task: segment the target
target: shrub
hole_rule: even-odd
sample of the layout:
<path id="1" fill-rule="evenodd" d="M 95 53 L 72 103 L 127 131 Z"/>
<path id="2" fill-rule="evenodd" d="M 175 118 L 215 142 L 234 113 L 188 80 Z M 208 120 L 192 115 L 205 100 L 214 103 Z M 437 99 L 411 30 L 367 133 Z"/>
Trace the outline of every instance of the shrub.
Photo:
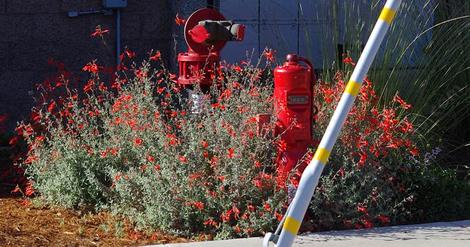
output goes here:
<path id="1" fill-rule="evenodd" d="M 25 170 L 18 166 L 13 164 L 13 161 L 17 154 L 20 153 L 22 148 L 24 148 L 24 143 L 18 142 L 19 138 L 16 136 L 12 138 L 13 133 L 10 133 L 5 126 L 8 119 L 7 115 L 0 115 L 0 194 L 8 194 L 17 186 L 23 190 L 26 190 L 29 186 L 27 179 L 23 176 Z"/>
<path id="2" fill-rule="evenodd" d="M 440 149 L 436 147 L 430 154 L 420 147 L 422 141 L 410 120 L 412 105 L 402 100 L 396 91 L 391 103 L 379 109 L 373 82 L 366 78 L 354 106 L 344 125 L 329 162 L 321 178 L 307 215 L 309 230 L 364 228 L 402 223 L 412 223 L 456 219 L 465 219 L 470 208 L 470 183 L 457 180 L 454 170 L 440 168 L 436 162 Z M 315 136 L 320 139 L 333 113 L 334 106 L 338 103 L 345 86 L 344 79 L 348 77 L 343 71 L 334 75 L 330 82 L 320 81 L 316 94 L 319 111 Z M 345 58 L 344 63 L 355 66 L 350 58 Z M 443 213 L 442 208 L 448 208 Z"/>
<path id="3" fill-rule="evenodd" d="M 417 158 L 419 154 L 413 125 L 407 120 L 407 116 L 399 116 L 398 112 L 412 108 L 396 94 L 394 100 L 388 107 L 378 108 L 377 103 L 377 97 L 370 80 L 366 79 L 363 83 L 360 93 L 344 125 L 331 157 L 318 186 L 309 211 L 310 222 L 312 229 L 358 228 L 395 223 L 397 218 L 406 214 L 407 210 L 402 204 L 409 199 L 408 175 L 415 171 L 416 164 L 411 164 L 410 160 Z M 317 103 L 319 110 L 314 136 L 321 138 L 345 87 L 345 73 L 337 72 L 330 82 L 320 81 L 316 94 Z M 350 59 L 346 57 L 345 62 L 354 65 Z"/>
<path id="4" fill-rule="evenodd" d="M 210 88 L 194 88 L 189 91 L 175 84 L 176 76 L 168 72 L 157 57 L 158 53 L 140 65 L 122 66 L 116 78 L 107 83 L 100 77 L 105 70 L 94 61 L 82 68 L 92 75 L 81 90 L 71 88 L 69 75 L 60 76 L 53 81 L 42 85 L 42 104 L 33 110 L 32 123 L 23 123 L 16 129 L 26 140 L 29 147 L 28 154 L 22 161 L 36 191 L 49 203 L 72 208 L 92 206 L 97 210 L 109 210 L 129 218 L 134 222 L 137 229 L 158 229 L 187 236 L 199 233 L 208 233 L 218 238 L 259 235 L 276 227 L 287 206 L 287 188 L 279 184 L 275 165 L 277 138 L 273 134 L 276 120 L 273 116 L 270 122 L 262 126 L 256 121 L 259 114 L 272 114 L 272 76 L 269 69 L 261 69 L 245 63 L 241 66 L 225 64 L 212 74 L 214 85 Z M 423 212 L 436 212 L 443 205 L 438 203 L 423 211 L 424 202 L 436 197 L 433 192 L 446 193 L 442 189 L 429 192 L 422 188 L 429 186 L 441 186 L 450 184 L 452 176 L 442 173 L 440 182 L 433 182 L 435 170 L 424 164 L 413 124 L 408 121 L 407 111 L 411 106 L 396 94 L 389 106 L 379 109 L 373 83 L 367 79 L 347 120 L 311 203 L 307 219 L 311 230 L 354 227 L 358 228 L 420 220 Z M 319 140 L 344 89 L 347 72 L 338 71 L 330 82 L 320 81 L 315 89 L 316 105 L 319 109 L 313 138 Z M 291 173 L 288 188 L 295 188 L 301 173 L 300 166 Z M 469 195 L 467 187 L 459 190 L 456 183 L 452 188 L 463 196 Z M 308 162 L 313 151 L 313 147 L 301 162 Z M 457 205 L 459 209 L 469 205 L 466 201 Z M 35 193 L 29 185 L 28 194 Z M 344 62 L 354 65 L 349 58 Z"/>
<path id="5" fill-rule="evenodd" d="M 274 139 L 270 134 L 271 123 L 264 132 L 258 129 L 257 114 L 272 112 L 270 78 L 263 70 L 249 65 L 242 67 L 229 65 L 213 76 L 215 84 L 206 95 L 196 87 L 191 93 L 200 97 L 199 103 L 191 100 L 186 91 L 175 83 L 175 77 L 163 67 L 152 70 L 150 62 L 128 68 L 123 67 L 123 73 L 110 85 L 106 85 L 99 77 L 100 67 L 94 61 L 83 68 L 92 74 L 84 87 L 84 96 L 69 87 L 69 81 L 63 78 L 50 88 L 54 93 L 58 90 L 65 90 L 65 96 L 45 102 L 40 108 L 35 109 L 37 128 L 23 123 L 18 129 L 27 140 L 30 147 L 28 155 L 24 161 L 35 188 L 47 202 L 68 207 L 76 207 L 92 205 L 99 209 L 107 208 L 131 218 L 138 228 L 157 228 L 187 235 L 198 231 L 217 234 L 221 238 L 258 234 L 271 228 L 279 216 L 285 200 L 284 192 L 275 185 L 274 148 Z M 196 102 L 199 106 L 195 113 Z"/>

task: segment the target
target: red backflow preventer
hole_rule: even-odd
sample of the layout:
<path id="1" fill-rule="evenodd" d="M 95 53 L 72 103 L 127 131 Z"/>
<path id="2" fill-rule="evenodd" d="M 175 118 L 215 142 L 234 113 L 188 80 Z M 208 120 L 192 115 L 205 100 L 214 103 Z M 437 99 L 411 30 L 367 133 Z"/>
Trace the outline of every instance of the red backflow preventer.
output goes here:
<path id="1" fill-rule="evenodd" d="M 313 105 L 313 90 L 315 79 L 312 63 L 306 59 L 293 54 L 289 54 L 284 64 L 275 68 L 274 73 L 274 93 L 275 111 L 278 121 L 276 130 L 276 134 L 280 136 L 280 142 L 285 145 L 285 150 L 278 152 L 277 165 L 279 176 L 279 185 L 283 187 L 289 173 L 297 164 L 307 151 L 308 147 L 312 145 L 312 130 L 316 109 Z M 301 173 L 307 164 L 305 161 L 297 170 Z M 308 67 L 301 66 L 300 62 L 305 63 Z"/>

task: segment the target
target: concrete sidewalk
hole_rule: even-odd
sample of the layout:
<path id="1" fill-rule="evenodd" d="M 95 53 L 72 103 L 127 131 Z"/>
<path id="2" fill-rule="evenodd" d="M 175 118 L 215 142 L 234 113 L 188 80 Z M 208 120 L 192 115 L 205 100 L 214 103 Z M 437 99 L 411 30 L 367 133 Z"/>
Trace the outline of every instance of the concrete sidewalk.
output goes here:
<path id="1" fill-rule="evenodd" d="M 304 235 L 298 237 L 294 245 L 304 247 L 314 246 L 329 247 L 366 247 L 370 246 L 375 247 L 389 246 L 420 247 L 470 247 L 470 220 L 465 221 L 447 222 L 442 222 L 426 224 L 384 227 L 370 229 L 354 230 L 324 232 Z M 180 244 L 174 244 L 160 245 L 158 246 L 179 247 L 214 247 L 218 246 L 223 247 L 258 247 L 262 246 L 262 238 L 249 238 L 247 239 L 240 239 L 219 241 L 199 242 Z"/>

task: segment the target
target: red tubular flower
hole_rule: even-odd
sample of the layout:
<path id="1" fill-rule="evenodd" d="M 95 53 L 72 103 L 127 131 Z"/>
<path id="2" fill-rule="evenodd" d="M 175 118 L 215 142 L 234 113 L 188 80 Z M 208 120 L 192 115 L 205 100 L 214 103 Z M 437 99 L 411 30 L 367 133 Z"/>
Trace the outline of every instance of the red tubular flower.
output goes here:
<path id="1" fill-rule="evenodd" d="M 227 157 L 229 158 L 233 158 L 234 156 L 234 148 L 229 148 L 227 151 Z"/>
<path id="2" fill-rule="evenodd" d="M 186 21 L 185 19 L 180 17 L 178 13 L 177 13 L 175 17 L 175 23 L 179 26 L 180 26 L 184 25 Z"/>
<path id="3" fill-rule="evenodd" d="M 156 61 L 161 59 L 161 53 L 162 52 L 158 51 L 153 55 L 149 57 L 151 58 L 148 58 L 152 61 Z"/>
<path id="4" fill-rule="evenodd" d="M 224 111 L 226 109 L 225 106 L 219 103 L 213 103 L 215 104 L 211 104 L 211 107 L 215 109 L 221 109 L 219 110 Z"/>
<path id="5" fill-rule="evenodd" d="M 234 210 L 230 209 L 228 210 L 220 216 L 222 221 L 225 222 L 229 222 L 231 218 L 231 216 L 233 212 L 233 211 Z"/>
<path id="6" fill-rule="evenodd" d="M 261 179 L 257 178 L 253 180 L 253 183 L 255 186 L 256 187 L 259 189 L 262 189 L 263 187 L 263 183 Z"/>
<path id="7" fill-rule="evenodd" d="M 95 31 L 89 36 L 94 37 L 103 37 L 104 34 L 108 34 L 109 32 L 109 30 L 107 29 L 102 29 L 100 25 L 99 25 L 95 27 Z"/>
<path id="8" fill-rule="evenodd" d="M 38 157 L 34 155 L 30 155 L 24 162 L 26 164 L 32 164 L 30 163 L 34 162 L 38 160 Z"/>
<path id="9" fill-rule="evenodd" d="M 233 206 L 232 209 L 235 221 L 236 220 L 240 219 L 239 218 L 240 210 L 235 206 Z"/>
<path id="10" fill-rule="evenodd" d="M 181 163 L 187 163 L 188 161 L 188 160 L 185 156 L 179 155 L 179 157 L 178 158 Z"/>
<path id="11" fill-rule="evenodd" d="M 413 148 L 410 148 L 409 153 L 410 151 L 410 154 L 414 156 L 418 156 L 419 154 L 419 149 L 415 147 L 411 147 Z"/>
<path id="12" fill-rule="evenodd" d="M 91 91 L 93 90 L 94 82 L 93 80 L 88 80 L 86 85 L 85 85 L 83 89 L 86 93 Z"/>
<path id="13" fill-rule="evenodd" d="M 52 113 L 55 108 L 56 108 L 56 104 L 55 101 L 52 101 L 49 105 L 47 109 L 48 112 L 51 113 Z"/>
<path id="14" fill-rule="evenodd" d="M 221 176 L 217 176 L 217 180 L 220 180 L 218 181 L 223 182 L 225 180 L 225 176 L 219 175 Z"/>
<path id="15" fill-rule="evenodd" d="M 19 140 L 19 137 L 17 136 L 13 136 L 9 141 L 9 145 L 13 146 L 17 144 Z"/>
<path id="16" fill-rule="evenodd" d="M 203 148 L 207 148 L 209 145 L 207 141 L 203 140 L 200 142 L 200 143 Z"/>
<path id="17" fill-rule="evenodd" d="M 398 149 L 399 147 L 399 142 L 398 142 L 395 140 L 393 140 L 393 141 L 389 143 L 386 147 L 393 149 Z"/>
<path id="18" fill-rule="evenodd" d="M 21 205 L 26 207 L 30 205 L 31 205 L 32 201 L 31 203 L 31 200 L 27 199 L 24 199 L 20 201 L 20 203 Z"/>
<path id="19" fill-rule="evenodd" d="M 134 143 L 137 147 L 138 146 L 142 145 L 143 141 L 141 138 L 136 138 L 134 139 Z"/>
<path id="20" fill-rule="evenodd" d="M 371 221 L 367 219 L 363 219 L 362 222 L 362 223 L 365 229 L 366 228 L 370 228 L 374 227 L 374 225 Z"/>
<path id="21" fill-rule="evenodd" d="M 414 129 L 412 122 L 411 124 L 406 118 L 401 122 L 400 126 L 400 130 L 404 133 L 412 133 Z"/>
<path id="22" fill-rule="evenodd" d="M 173 118 L 177 117 L 178 113 L 179 112 L 173 111 L 170 112 L 170 117 Z"/>
<path id="23" fill-rule="evenodd" d="M 242 70 L 242 68 L 241 67 L 237 65 L 233 65 L 232 68 L 233 70 L 237 72 L 241 72 Z"/>
<path id="24" fill-rule="evenodd" d="M 380 223 L 385 224 L 389 224 L 390 222 L 390 217 L 389 217 L 385 215 L 381 214 L 376 217 L 376 218 Z"/>
<path id="25" fill-rule="evenodd" d="M 284 215 L 278 212 L 276 210 L 274 214 L 275 216 L 279 223 L 280 221 L 281 223 L 283 216 Z"/>
<path id="26" fill-rule="evenodd" d="M 270 212 L 271 210 L 271 206 L 268 202 L 264 202 L 266 203 L 263 205 L 264 210 Z"/>
<path id="27" fill-rule="evenodd" d="M 271 49 L 265 49 L 263 53 L 263 56 L 265 56 L 267 60 L 267 61 L 272 62 L 276 61 L 275 60 L 275 55 L 276 51 Z"/>
<path id="28" fill-rule="evenodd" d="M 406 110 L 411 108 L 412 106 L 412 105 L 407 103 L 397 94 L 396 94 L 393 99 L 393 101 L 399 103 L 402 108 Z"/>
<path id="29" fill-rule="evenodd" d="M 216 221 L 211 218 L 210 218 L 202 223 L 205 225 L 208 226 L 216 227 L 218 225 Z"/>
<path id="30" fill-rule="evenodd" d="M 147 157 L 147 161 L 153 163 L 155 162 L 155 158 L 151 155 L 148 155 Z"/>
<path id="31" fill-rule="evenodd" d="M 157 87 L 157 91 L 160 95 L 161 94 L 164 92 L 165 92 L 166 88 L 164 87 Z"/>
<path id="32" fill-rule="evenodd" d="M 232 94 L 231 90 L 229 89 L 225 89 L 220 95 L 218 99 L 219 101 L 230 98 L 230 97 Z"/>
<path id="33" fill-rule="evenodd" d="M 361 205 L 358 205 L 357 207 L 357 211 L 365 214 L 366 216 L 368 213 L 367 208 Z"/>
<path id="34" fill-rule="evenodd" d="M 199 201 L 195 201 L 197 202 L 193 202 L 192 205 L 197 209 L 201 211 L 204 209 L 204 203 L 203 203 Z"/>
<path id="35" fill-rule="evenodd" d="M 365 152 L 361 152 L 359 153 L 360 159 L 358 163 L 359 168 L 362 168 L 364 166 L 368 156 L 367 155 Z"/>
<path id="36" fill-rule="evenodd" d="M 26 185 L 25 191 L 25 195 L 29 197 L 33 195 L 35 192 L 35 190 L 34 190 L 32 185 L 30 181 L 28 181 Z"/>
<path id="37" fill-rule="evenodd" d="M 127 48 L 126 48 L 124 52 L 124 53 L 127 57 L 131 59 L 135 57 L 136 57 L 136 53 L 135 52 L 130 50 Z"/>
<path id="38" fill-rule="evenodd" d="M 235 89 L 240 89 L 241 88 L 241 84 L 238 82 L 236 81 L 232 83 L 232 87 Z"/>
<path id="39" fill-rule="evenodd" d="M 168 145 L 171 146 L 176 146 L 178 144 L 178 140 L 175 134 L 168 134 L 166 135 L 168 139 Z"/>
<path id="40" fill-rule="evenodd" d="M 82 68 L 83 71 L 96 74 L 97 73 L 99 69 L 97 64 L 95 62 L 91 62 L 89 63 Z"/>
<path id="41" fill-rule="evenodd" d="M 117 156 L 119 149 L 120 148 L 110 148 L 109 150 L 108 148 L 108 152 L 115 156 Z"/>
<path id="42" fill-rule="evenodd" d="M 348 56 L 347 55 L 344 59 L 343 57 L 343 63 L 353 65 L 351 66 L 355 66 L 357 64 L 355 63 L 354 63 L 352 58 Z"/>
<path id="43" fill-rule="evenodd" d="M 107 91 L 108 88 L 103 84 L 105 83 L 101 83 L 99 86 L 99 90 L 102 91 Z"/>
<path id="44" fill-rule="evenodd" d="M 34 123 L 39 123 L 41 119 L 41 115 L 37 112 L 36 111 L 32 111 L 31 114 L 31 119 L 32 119 Z M 0 121 L 1 123 L 1 119 Z"/>

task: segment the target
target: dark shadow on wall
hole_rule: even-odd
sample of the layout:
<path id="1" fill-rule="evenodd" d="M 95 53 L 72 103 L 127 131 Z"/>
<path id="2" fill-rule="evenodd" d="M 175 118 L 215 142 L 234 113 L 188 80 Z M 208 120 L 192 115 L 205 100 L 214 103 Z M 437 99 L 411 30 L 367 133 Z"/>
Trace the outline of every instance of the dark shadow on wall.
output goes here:
<path id="1" fill-rule="evenodd" d="M 79 10 L 102 9 L 102 0 L 85 1 L 47 0 L 38 1 L 32 0 L 0 0 L 0 115 L 7 115 L 8 119 L 6 124 L 9 131 L 13 130 L 17 121 L 28 118 L 31 108 L 34 104 L 33 97 L 35 85 L 52 76 L 56 73 L 56 68 L 47 63 L 52 59 L 63 63 L 66 69 L 75 74 L 80 74 L 81 68 L 88 62 L 96 59 L 100 65 L 109 66 L 115 66 L 115 16 L 99 14 L 82 15 L 72 18 L 68 17 L 68 12 L 72 10 Z M 166 0 L 129 0 L 127 7 L 122 10 L 121 28 L 122 40 L 122 48 L 127 47 L 136 52 L 138 61 L 146 57 L 150 50 L 161 50 L 164 61 L 169 65 L 173 59 L 172 48 L 173 39 L 175 8 L 174 1 Z M 98 25 L 110 31 L 101 38 L 90 36 Z"/>

